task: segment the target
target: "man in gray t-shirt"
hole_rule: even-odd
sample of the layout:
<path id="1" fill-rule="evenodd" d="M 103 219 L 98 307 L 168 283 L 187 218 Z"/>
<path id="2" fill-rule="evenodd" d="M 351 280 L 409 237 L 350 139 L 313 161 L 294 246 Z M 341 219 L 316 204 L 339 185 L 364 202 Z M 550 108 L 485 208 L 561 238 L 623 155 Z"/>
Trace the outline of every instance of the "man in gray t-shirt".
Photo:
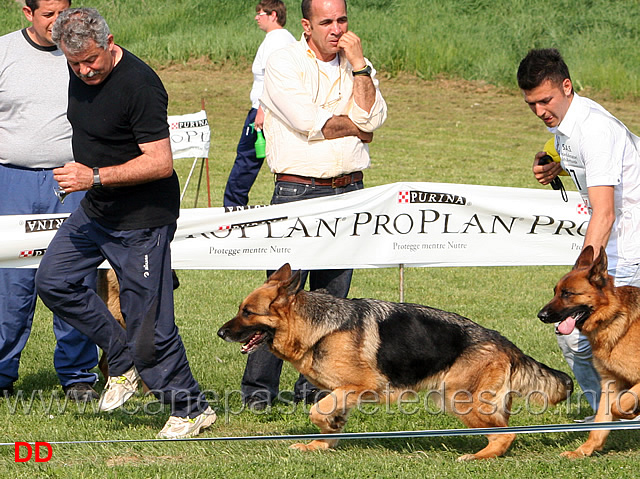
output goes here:
<path id="1" fill-rule="evenodd" d="M 65 57 L 51 41 L 51 28 L 59 13 L 70 7 L 70 0 L 27 0 L 23 12 L 32 26 L 0 37 L 0 190 L 3 194 L 0 204 L 0 215 L 51 214 L 69 213 L 76 209 L 84 193 L 72 193 L 61 203 L 54 192 L 59 187 L 53 177 L 53 169 L 73 160 L 71 145 L 71 127 L 66 117 L 69 74 Z M 29 336 L 37 298 L 34 281 L 36 269 L 0 269 L 0 396 L 12 393 L 17 379 L 20 356 Z M 98 355 L 96 345 L 88 338 L 54 315 L 53 327 L 57 342 L 54 354 L 54 366 L 65 393 L 73 400 L 88 401 L 99 397 L 92 387 L 98 376 L 90 371 L 97 365 Z M 22 252 L 16 251 L 16 258 Z"/>

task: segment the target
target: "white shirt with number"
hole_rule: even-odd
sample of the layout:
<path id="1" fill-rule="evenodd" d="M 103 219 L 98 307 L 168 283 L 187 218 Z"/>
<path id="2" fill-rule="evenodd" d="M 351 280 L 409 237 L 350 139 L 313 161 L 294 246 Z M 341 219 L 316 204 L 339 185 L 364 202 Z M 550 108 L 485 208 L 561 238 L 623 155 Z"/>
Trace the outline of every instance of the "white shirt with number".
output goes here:
<path id="1" fill-rule="evenodd" d="M 585 203 L 591 208 L 588 197 L 588 188 L 599 186 L 614 186 L 614 205 L 616 217 L 606 249 L 609 262 L 609 270 L 615 272 L 617 268 L 640 263 L 640 172 L 640 139 L 629 131 L 626 126 L 597 103 L 575 93 L 571 105 L 559 126 L 548 129 L 556 135 L 555 146 L 560 155 L 563 169 L 568 172 L 574 181 Z"/>

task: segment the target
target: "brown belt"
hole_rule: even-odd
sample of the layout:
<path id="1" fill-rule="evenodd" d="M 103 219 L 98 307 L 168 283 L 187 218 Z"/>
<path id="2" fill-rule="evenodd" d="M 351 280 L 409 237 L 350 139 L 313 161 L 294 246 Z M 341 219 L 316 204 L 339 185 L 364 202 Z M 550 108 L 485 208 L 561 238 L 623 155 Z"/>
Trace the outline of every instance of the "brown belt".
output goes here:
<path id="1" fill-rule="evenodd" d="M 337 189 L 363 180 L 363 173 L 360 171 L 353 173 L 342 175 L 332 178 L 315 178 L 296 175 L 284 174 L 276 174 L 276 181 L 288 182 L 307 185 L 330 186 Z"/>

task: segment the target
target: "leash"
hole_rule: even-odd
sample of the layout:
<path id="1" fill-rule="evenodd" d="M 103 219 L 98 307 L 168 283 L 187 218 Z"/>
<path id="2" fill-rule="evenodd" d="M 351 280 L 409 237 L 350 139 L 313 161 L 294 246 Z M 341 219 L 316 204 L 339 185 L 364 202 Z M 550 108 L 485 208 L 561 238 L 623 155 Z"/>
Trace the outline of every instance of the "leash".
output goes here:
<path id="1" fill-rule="evenodd" d="M 640 429 L 640 421 L 619 421 L 613 422 L 541 425 L 525 426 L 461 429 L 369 432 L 357 433 L 317 434 L 278 435 L 256 436 L 199 437 L 176 439 L 130 439 L 108 440 L 68 441 L 52 441 L 47 444 L 54 445 L 112 444 L 176 442 L 218 442 L 257 441 L 306 441 L 324 439 L 353 440 L 364 439 L 388 439 L 463 436 L 491 435 L 506 434 L 527 434 L 573 432 L 580 432 L 596 430 L 627 430 Z M 0 444 L 0 446 L 15 446 L 14 442 Z M 33 441 L 27 444 L 35 444 Z"/>

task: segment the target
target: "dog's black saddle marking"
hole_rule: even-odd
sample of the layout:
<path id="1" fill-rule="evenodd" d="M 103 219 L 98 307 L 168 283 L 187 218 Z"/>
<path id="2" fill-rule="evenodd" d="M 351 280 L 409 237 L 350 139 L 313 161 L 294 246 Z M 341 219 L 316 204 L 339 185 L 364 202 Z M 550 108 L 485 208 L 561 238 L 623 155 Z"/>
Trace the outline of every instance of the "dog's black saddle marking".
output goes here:
<path id="1" fill-rule="evenodd" d="M 377 356 L 378 366 L 387 377 L 393 379 L 392 386 L 399 387 L 406 387 L 414 385 L 420 381 L 451 366 L 467 347 L 469 338 L 462 324 L 438 317 L 439 310 L 404 308 L 399 311 L 395 311 L 379 323 L 380 344 Z"/>

